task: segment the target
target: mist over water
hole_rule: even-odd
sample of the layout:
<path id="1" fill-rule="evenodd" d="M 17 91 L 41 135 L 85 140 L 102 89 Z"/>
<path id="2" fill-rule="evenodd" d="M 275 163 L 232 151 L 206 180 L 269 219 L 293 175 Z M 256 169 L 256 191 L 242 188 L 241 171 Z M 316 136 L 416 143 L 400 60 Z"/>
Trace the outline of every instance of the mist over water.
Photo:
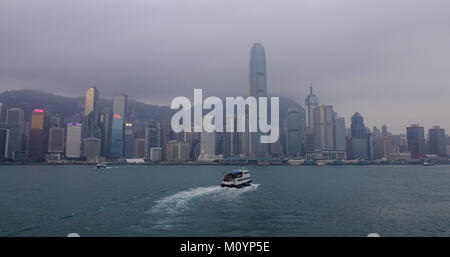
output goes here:
<path id="1" fill-rule="evenodd" d="M 82 236 L 365 236 L 370 233 L 377 233 L 383 236 L 450 236 L 450 196 L 447 191 L 450 186 L 450 169 L 446 166 L 425 167 L 421 166 L 275 166 L 264 167 L 249 166 L 255 184 L 241 189 L 221 188 L 219 184 L 223 173 L 236 167 L 229 166 L 116 166 L 110 169 L 98 170 L 91 166 L 39 166 L 0 166 L 0 173 L 0 236 L 65 236 L 70 233 L 77 233 Z"/>

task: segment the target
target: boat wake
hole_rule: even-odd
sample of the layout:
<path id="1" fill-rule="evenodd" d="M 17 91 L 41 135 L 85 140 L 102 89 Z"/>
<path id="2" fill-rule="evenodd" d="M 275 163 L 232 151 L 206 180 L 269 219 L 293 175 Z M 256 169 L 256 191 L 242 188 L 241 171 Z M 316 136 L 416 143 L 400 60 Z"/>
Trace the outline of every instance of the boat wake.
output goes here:
<path id="1" fill-rule="evenodd" d="M 151 227 L 151 231 L 158 230 L 169 230 L 181 223 L 178 220 L 183 218 L 183 212 L 186 211 L 195 206 L 195 202 L 203 201 L 235 201 L 241 195 L 247 192 L 255 191 L 258 188 L 259 184 L 253 184 L 249 186 L 241 188 L 229 188 L 217 186 L 201 187 L 193 188 L 181 191 L 171 195 L 164 197 L 154 202 L 156 203 L 148 210 L 144 213 L 148 216 L 141 222 L 139 230 L 143 231 Z"/>
<path id="2" fill-rule="evenodd" d="M 156 212 L 164 212 L 167 214 L 172 214 L 186 209 L 191 201 L 202 197 L 212 195 L 216 198 L 220 198 L 225 197 L 225 198 L 236 197 L 241 194 L 247 192 L 251 191 L 256 190 L 259 184 L 253 184 L 247 187 L 239 188 L 223 188 L 219 186 L 214 186 L 193 188 L 179 192 L 169 196 L 165 197 L 160 200 L 156 201 L 156 204 L 148 211 L 145 213 L 150 214 Z"/>

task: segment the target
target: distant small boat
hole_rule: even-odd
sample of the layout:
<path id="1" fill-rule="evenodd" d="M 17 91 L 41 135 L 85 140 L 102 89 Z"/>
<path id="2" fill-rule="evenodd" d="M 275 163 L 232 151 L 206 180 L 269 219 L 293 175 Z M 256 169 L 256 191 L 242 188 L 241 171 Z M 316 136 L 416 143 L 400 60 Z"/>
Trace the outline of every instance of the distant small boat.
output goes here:
<path id="1" fill-rule="evenodd" d="M 316 165 L 319 166 L 325 166 L 327 165 L 323 162 L 317 162 Z"/>
<path id="2" fill-rule="evenodd" d="M 97 163 L 97 166 L 96 164 L 97 169 L 107 168 L 108 167 L 106 162 L 101 162 L 103 163 Z"/>
<path id="3" fill-rule="evenodd" d="M 425 162 L 424 161 L 423 166 L 434 166 L 434 163 L 430 162 Z"/>
<path id="4" fill-rule="evenodd" d="M 235 170 L 226 174 L 223 178 L 221 185 L 221 187 L 235 187 L 237 188 L 246 186 L 250 186 L 252 182 L 252 178 L 250 174 L 249 170 L 241 169 L 239 170 Z"/>

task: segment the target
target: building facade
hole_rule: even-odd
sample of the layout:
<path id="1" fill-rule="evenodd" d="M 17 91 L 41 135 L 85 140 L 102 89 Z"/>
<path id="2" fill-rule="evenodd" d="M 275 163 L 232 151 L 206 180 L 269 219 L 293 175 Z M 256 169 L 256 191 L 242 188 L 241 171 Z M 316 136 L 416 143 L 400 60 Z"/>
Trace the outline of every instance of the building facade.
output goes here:
<path id="1" fill-rule="evenodd" d="M 266 58 L 264 46 L 260 43 L 255 43 L 252 47 L 250 52 L 249 75 L 249 95 L 257 98 L 262 97 L 267 97 L 267 85 L 266 62 Z M 249 153 L 252 158 L 264 158 L 269 156 L 269 144 L 260 143 L 261 132 L 249 132 Z M 259 119 L 259 112 L 258 114 L 258 121 Z"/>
<path id="2" fill-rule="evenodd" d="M 81 144 L 82 124 L 80 123 L 68 123 L 66 128 L 67 132 L 66 138 L 65 151 L 66 158 L 80 158 L 81 156 Z"/>
<path id="3" fill-rule="evenodd" d="M 413 124 L 409 127 L 407 127 L 407 142 L 408 150 L 411 154 L 411 158 L 414 159 L 421 159 L 425 157 L 426 151 L 426 144 L 424 132 L 424 127 L 419 126 L 419 124 Z"/>
<path id="4" fill-rule="evenodd" d="M 429 146 L 430 154 L 434 154 L 440 156 L 447 156 L 447 140 L 444 129 L 439 127 L 440 126 L 433 126 L 435 127 L 429 129 Z"/>
<path id="5" fill-rule="evenodd" d="M 311 85 L 310 87 L 310 93 L 305 100 L 305 118 L 306 128 L 310 128 L 312 129 L 314 125 L 313 118 L 313 113 L 314 109 L 319 107 L 319 101 L 318 97 L 314 94 L 313 93 L 313 89 Z"/>

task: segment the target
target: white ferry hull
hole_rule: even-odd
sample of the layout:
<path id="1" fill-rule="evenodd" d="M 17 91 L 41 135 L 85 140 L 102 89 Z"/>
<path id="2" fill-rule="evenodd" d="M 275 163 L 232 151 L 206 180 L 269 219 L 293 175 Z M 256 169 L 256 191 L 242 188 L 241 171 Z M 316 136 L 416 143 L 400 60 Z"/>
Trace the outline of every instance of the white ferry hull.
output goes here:
<path id="1" fill-rule="evenodd" d="M 221 186 L 222 187 L 239 188 L 243 187 L 250 186 L 252 182 L 252 180 L 249 180 L 249 181 L 238 184 L 230 183 L 222 183 Z"/>

